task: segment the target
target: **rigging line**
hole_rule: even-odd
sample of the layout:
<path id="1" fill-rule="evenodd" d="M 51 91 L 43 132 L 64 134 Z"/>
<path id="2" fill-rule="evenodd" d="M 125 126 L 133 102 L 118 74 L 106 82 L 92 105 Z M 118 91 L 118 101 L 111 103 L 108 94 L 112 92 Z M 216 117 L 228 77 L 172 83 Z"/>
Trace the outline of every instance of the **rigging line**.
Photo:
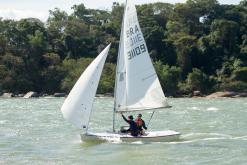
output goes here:
<path id="1" fill-rule="evenodd" d="M 148 127 L 153 116 L 155 111 L 154 110 L 146 126 L 147 127 Z"/>

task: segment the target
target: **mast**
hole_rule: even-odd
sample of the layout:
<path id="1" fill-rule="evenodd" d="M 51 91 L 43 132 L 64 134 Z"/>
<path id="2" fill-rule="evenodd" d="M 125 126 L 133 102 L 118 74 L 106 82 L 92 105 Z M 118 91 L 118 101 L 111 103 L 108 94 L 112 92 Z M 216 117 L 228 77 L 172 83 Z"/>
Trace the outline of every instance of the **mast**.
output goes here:
<path id="1" fill-rule="evenodd" d="M 120 53 L 123 42 L 122 39 L 123 39 L 124 27 L 124 21 L 126 8 L 127 2 L 127 0 L 126 0 L 125 7 L 124 6 L 124 11 L 122 20 L 121 29 L 119 44 L 118 54 L 117 61 L 116 71 L 115 78 L 114 94 L 114 104 L 113 119 L 113 132 L 115 132 L 115 121 L 116 105 L 116 93 L 118 82 L 117 84 L 118 78 L 118 74 L 121 72 L 118 72 L 118 69 L 120 57 L 121 54 Z"/>

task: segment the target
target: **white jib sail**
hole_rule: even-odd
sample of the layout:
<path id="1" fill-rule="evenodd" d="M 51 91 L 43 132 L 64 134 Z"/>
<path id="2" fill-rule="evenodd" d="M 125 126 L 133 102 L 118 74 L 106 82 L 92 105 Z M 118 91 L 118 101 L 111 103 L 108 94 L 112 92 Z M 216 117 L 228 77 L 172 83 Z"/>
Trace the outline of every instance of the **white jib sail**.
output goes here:
<path id="1" fill-rule="evenodd" d="M 72 123 L 79 128 L 87 130 L 91 113 L 93 102 L 96 92 L 100 78 L 106 58 L 110 47 L 110 43 L 92 62 L 86 69 L 77 81 L 62 106 L 61 110 L 64 117 L 66 119 Z"/>
<path id="2" fill-rule="evenodd" d="M 137 110 L 152 109 L 164 107 L 168 106 L 166 100 L 156 73 L 148 52 L 148 51 L 138 20 L 135 5 L 133 4 L 133 0 L 127 0 L 123 21 L 121 37 L 120 41 L 121 43 L 119 51 L 122 51 L 118 54 L 123 57 L 118 57 L 119 60 L 117 70 L 120 74 L 116 76 L 117 85 L 116 89 L 122 92 L 115 91 L 116 97 L 116 111 L 130 111 Z M 123 97 L 123 90 L 125 95 Z M 126 88 L 124 89 L 118 89 L 120 88 Z"/>

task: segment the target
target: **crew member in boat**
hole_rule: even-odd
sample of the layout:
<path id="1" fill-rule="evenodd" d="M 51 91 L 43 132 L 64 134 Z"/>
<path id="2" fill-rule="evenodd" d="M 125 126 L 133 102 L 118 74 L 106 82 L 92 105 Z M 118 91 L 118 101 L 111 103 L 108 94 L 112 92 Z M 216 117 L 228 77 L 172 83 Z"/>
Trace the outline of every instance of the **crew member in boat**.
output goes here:
<path id="1" fill-rule="evenodd" d="M 128 120 L 121 112 L 121 114 L 123 118 L 129 125 L 129 130 L 128 128 L 127 132 L 131 132 L 129 133 L 133 136 L 138 136 L 138 130 L 136 122 L 135 123 L 134 119 L 132 115 L 128 116 Z"/>
<path id="2" fill-rule="evenodd" d="M 145 133 L 143 129 L 147 130 L 147 128 L 145 124 L 145 122 L 142 118 L 142 114 L 138 114 L 138 115 L 135 121 L 136 122 L 139 134 L 142 135 Z"/>

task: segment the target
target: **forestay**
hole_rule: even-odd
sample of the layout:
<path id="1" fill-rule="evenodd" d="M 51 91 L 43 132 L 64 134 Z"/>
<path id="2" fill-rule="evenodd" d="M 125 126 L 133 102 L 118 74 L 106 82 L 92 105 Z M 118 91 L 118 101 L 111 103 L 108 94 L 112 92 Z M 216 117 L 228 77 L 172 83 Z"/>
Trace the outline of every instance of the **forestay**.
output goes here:
<path id="1" fill-rule="evenodd" d="M 121 34 L 119 51 L 117 71 L 116 77 L 115 98 L 115 112 L 126 111 L 141 110 L 148 109 L 152 109 L 164 107 L 168 106 L 166 100 L 156 73 L 151 61 L 145 41 L 142 33 L 140 27 L 138 20 L 135 6 L 132 0 L 127 0 L 122 26 L 122 30 Z"/>
<path id="2" fill-rule="evenodd" d="M 75 125 L 79 128 L 85 129 L 87 132 L 87 129 L 91 113 L 93 102 L 95 96 L 99 81 L 103 68 L 110 46 L 109 44 L 93 61 L 86 69 L 80 77 L 70 92 L 63 105 L 61 109 L 62 112 L 65 119 L 66 119 Z"/>

